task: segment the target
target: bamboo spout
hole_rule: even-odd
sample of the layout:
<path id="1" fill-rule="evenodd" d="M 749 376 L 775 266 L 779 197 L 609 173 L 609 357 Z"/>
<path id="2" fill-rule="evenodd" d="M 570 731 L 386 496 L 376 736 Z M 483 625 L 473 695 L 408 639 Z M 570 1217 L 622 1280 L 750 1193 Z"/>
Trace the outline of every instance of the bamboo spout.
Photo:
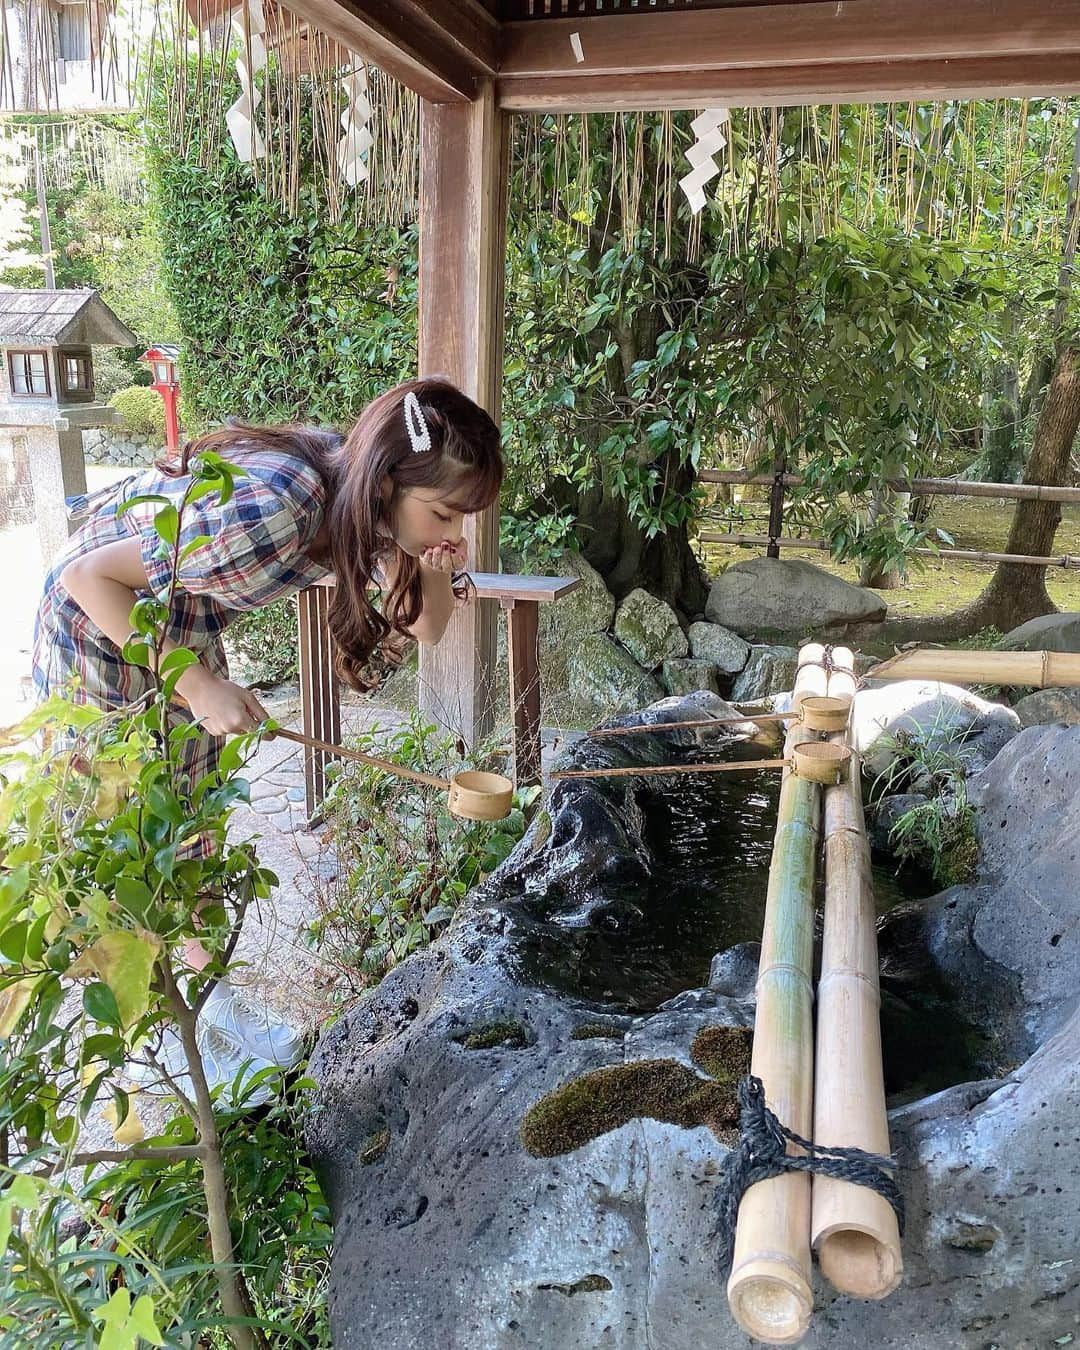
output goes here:
<path id="1" fill-rule="evenodd" d="M 812 966 L 814 898 L 821 788 L 785 768 L 782 779 L 765 914 L 757 987 L 757 1004 L 751 1072 L 763 1082 L 768 1105 L 788 1128 L 808 1138 L 812 1120 L 813 1034 L 811 970 Z M 810 1281 L 810 1183 L 808 1174 L 790 1172 L 752 1186 L 743 1197 L 739 1212 L 732 1267 L 727 1289 L 730 1309 L 741 1327 L 750 1335 L 769 1344 L 790 1344 L 802 1338 L 808 1327 L 813 1305 Z M 796 700 L 827 693 L 821 645 L 810 644 L 802 649 L 795 690 Z M 788 730 L 784 757 L 792 758 L 796 746 L 816 736 L 800 723 Z"/>
<path id="2" fill-rule="evenodd" d="M 824 848 L 826 893 L 821 971 L 818 989 L 817 1046 L 814 1100 L 814 1140 L 836 1147 L 857 1147 L 876 1154 L 889 1154 L 881 1049 L 876 922 L 857 756 L 847 780 L 825 790 Z M 886 1199 L 868 1188 L 817 1174 L 812 1182 L 812 1237 L 822 1271 L 839 1291 L 860 1298 L 882 1298 L 895 1289 L 903 1275 L 897 1217 Z M 831 739 L 841 743 L 846 739 L 843 732 Z"/>

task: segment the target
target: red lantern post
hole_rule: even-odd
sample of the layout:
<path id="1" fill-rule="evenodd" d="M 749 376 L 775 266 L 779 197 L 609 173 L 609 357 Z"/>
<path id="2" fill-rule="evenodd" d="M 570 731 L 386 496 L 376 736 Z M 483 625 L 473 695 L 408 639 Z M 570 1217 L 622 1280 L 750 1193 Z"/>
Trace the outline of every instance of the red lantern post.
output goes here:
<path id="1" fill-rule="evenodd" d="M 146 350 L 140 358 L 150 364 L 152 374 L 151 387 L 159 393 L 164 403 L 167 447 L 172 451 L 179 448 L 179 426 L 177 406 L 180 384 L 176 369 L 180 349 L 176 345 L 163 344 Z"/>

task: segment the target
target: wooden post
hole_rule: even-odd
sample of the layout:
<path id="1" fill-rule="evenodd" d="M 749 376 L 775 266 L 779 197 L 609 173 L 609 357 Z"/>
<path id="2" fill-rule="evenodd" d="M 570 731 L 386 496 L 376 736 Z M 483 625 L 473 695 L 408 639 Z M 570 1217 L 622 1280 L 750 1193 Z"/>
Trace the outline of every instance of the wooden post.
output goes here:
<path id="1" fill-rule="evenodd" d="M 768 531 L 769 540 L 765 556 L 772 558 L 780 558 L 780 542 L 783 526 L 783 507 L 785 487 L 785 460 L 783 456 L 778 456 L 775 461 L 770 500 Z"/>
<path id="2" fill-rule="evenodd" d="M 335 744 L 340 743 L 340 687 L 334 667 L 327 616 L 331 597 L 329 586 L 315 585 L 298 592 L 297 601 L 299 648 L 299 673 L 302 729 L 305 735 Z M 305 802 L 309 818 L 325 797 L 325 770 L 328 756 L 323 750 L 308 747 L 304 750 Z"/>
<path id="3" fill-rule="evenodd" d="M 503 342 L 507 155 L 507 117 L 497 109 L 493 85 L 487 80 L 471 103 L 437 104 L 422 102 L 421 131 L 419 285 L 419 371 L 422 376 L 445 375 L 499 421 Z M 420 648 L 420 705 L 423 710 L 471 745 L 489 733 L 494 725 L 494 674 L 496 655 L 496 615 L 494 605 L 477 600 L 456 611 L 440 644 Z M 470 570 L 492 572 L 498 568 L 498 504 L 466 523 Z"/>
<path id="4" fill-rule="evenodd" d="M 510 701 L 513 722 L 514 780 L 517 787 L 539 783 L 541 774 L 540 693 L 538 646 L 538 625 L 539 607 L 537 603 L 510 598 L 501 602 L 506 613 L 507 625 Z"/>

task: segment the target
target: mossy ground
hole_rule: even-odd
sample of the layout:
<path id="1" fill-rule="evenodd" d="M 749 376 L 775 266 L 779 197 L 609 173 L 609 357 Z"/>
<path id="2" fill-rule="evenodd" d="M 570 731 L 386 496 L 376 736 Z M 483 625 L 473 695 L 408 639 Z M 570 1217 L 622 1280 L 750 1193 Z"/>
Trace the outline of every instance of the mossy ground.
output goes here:
<path id="1" fill-rule="evenodd" d="M 959 608 L 977 596 L 992 575 L 993 565 L 945 559 L 913 560 L 907 580 L 896 590 L 881 593 L 893 617 L 944 614 Z M 955 548 L 1001 552 L 1005 547 L 1015 505 L 988 498 L 937 498 L 929 523 L 950 533 Z M 1047 587 L 1053 602 L 1063 611 L 1080 610 L 1080 572 L 1051 567 L 1047 574 Z M 713 544 L 696 545 L 712 576 L 723 566 L 761 555 L 762 549 Z M 1066 505 L 1055 539 L 1054 555 L 1080 555 L 1080 506 Z M 834 563 L 825 552 L 784 548 L 780 556 L 805 559 L 852 583 L 858 583 L 858 565 Z"/>

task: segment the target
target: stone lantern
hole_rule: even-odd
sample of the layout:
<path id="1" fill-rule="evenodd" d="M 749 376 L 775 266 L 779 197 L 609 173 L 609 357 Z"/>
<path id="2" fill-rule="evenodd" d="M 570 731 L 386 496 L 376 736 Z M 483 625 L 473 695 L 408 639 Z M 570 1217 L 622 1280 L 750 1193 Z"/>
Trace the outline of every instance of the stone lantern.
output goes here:
<path id="1" fill-rule="evenodd" d="M 136 346 L 137 338 L 92 290 L 0 290 L 0 429 L 25 442 L 42 551 L 47 565 L 70 536 L 65 498 L 86 492 L 82 429 L 110 425 L 121 421 L 118 411 L 95 400 L 92 349 L 93 345 Z"/>

